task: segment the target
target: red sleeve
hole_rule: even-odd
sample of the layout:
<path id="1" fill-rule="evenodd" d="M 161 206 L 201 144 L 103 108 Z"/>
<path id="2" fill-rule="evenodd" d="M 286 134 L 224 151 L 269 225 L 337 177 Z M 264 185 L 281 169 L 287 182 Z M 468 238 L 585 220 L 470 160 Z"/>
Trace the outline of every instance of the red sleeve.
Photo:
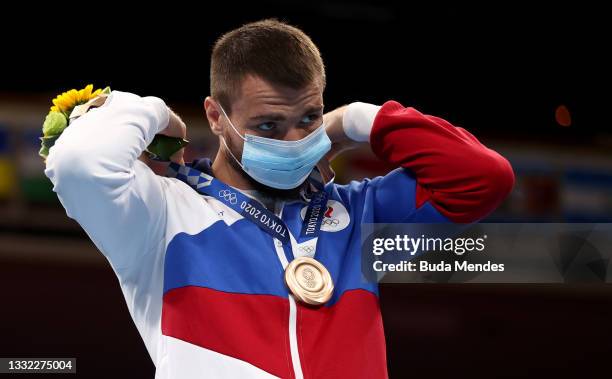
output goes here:
<path id="1" fill-rule="evenodd" d="M 406 108 L 394 101 L 389 101 L 382 106 L 375 119 L 370 136 L 371 148 L 378 157 L 392 165 L 407 168 L 415 174 L 417 180 L 416 203 L 418 208 L 427 200 L 442 214 L 453 222 L 466 223 L 477 221 L 490 213 L 506 198 L 514 185 L 514 174 L 508 161 L 499 154 L 483 145 L 471 134 L 462 128 L 454 126 L 441 118 L 422 114 L 413 108 Z"/>

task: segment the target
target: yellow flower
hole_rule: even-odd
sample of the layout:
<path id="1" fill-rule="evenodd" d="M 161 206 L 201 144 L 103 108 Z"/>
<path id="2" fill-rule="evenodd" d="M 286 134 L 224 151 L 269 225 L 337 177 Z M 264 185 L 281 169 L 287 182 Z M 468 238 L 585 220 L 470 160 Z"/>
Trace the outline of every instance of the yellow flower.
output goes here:
<path id="1" fill-rule="evenodd" d="M 73 108 L 78 105 L 85 103 L 91 99 L 97 96 L 101 93 L 102 89 L 98 89 L 92 92 L 93 88 L 93 84 L 88 84 L 85 88 L 80 90 L 72 89 L 59 95 L 52 101 L 54 105 L 50 109 L 51 111 L 56 112 L 62 112 L 66 115 L 69 116 Z"/>

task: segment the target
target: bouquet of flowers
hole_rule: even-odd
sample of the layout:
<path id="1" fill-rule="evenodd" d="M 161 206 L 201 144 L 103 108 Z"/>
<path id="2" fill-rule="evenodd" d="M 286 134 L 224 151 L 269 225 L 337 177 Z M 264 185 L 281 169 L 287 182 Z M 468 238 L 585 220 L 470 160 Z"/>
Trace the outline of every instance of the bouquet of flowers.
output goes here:
<path id="1" fill-rule="evenodd" d="M 49 112 L 46 117 L 42 127 L 41 148 L 38 154 L 46 161 L 49 151 L 66 127 L 68 127 L 72 121 L 86 113 L 90 109 L 103 105 L 111 91 L 110 86 L 102 89 L 93 90 L 93 85 L 89 84 L 84 88 L 80 90 L 72 89 L 59 95 L 52 100 L 52 105 Z M 189 141 L 184 139 L 157 134 L 145 151 L 150 158 L 159 161 L 169 161 L 169 157 L 177 151 L 187 145 Z"/>

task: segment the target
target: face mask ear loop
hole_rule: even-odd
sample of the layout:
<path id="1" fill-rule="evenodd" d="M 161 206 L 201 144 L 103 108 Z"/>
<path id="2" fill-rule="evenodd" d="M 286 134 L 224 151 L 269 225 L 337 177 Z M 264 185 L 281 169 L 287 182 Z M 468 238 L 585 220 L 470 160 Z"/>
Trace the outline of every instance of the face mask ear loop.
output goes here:
<path id="1" fill-rule="evenodd" d="M 229 117 L 227 115 L 225 111 L 222 106 L 218 102 L 219 107 L 221 110 L 223 114 L 228 121 L 231 127 L 232 127 L 239 137 L 246 141 L 246 138 L 240 134 L 240 133 L 237 129 L 233 124 Z"/>
<path id="2" fill-rule="evenodd" d="M 221 137 L 221 139 L 227 151 L 229 152 L 232 157 L 243 170 L 246 171 L 245 168 L 241 162 L 237 159 L 228 146 L 226 142 L 224 137 Z"/>

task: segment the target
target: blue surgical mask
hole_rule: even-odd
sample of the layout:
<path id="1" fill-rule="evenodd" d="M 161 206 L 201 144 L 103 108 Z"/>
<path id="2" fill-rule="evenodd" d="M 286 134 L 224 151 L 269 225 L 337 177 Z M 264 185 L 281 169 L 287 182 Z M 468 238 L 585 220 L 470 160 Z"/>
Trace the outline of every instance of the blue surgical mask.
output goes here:
<path id="1" fill-rule="evenodd" d="M 317 163 L 331 148 L 331 142 L 326 133 L 324 123 L 303 139 L 292 141 L 280 140 L 262 137 L 250 134 L 241 135 L 231 121 L 222 107 L 219 105 L 222 112 L 235 132 L 244 140 L 242 158 L 239 162 L 229 148 L 224 138 L 222 137 L 223 143 L 232 156 L 247 174 L 260 183 L 278 189 L 292 189 L 297 187 L 306 180 Z"/>

